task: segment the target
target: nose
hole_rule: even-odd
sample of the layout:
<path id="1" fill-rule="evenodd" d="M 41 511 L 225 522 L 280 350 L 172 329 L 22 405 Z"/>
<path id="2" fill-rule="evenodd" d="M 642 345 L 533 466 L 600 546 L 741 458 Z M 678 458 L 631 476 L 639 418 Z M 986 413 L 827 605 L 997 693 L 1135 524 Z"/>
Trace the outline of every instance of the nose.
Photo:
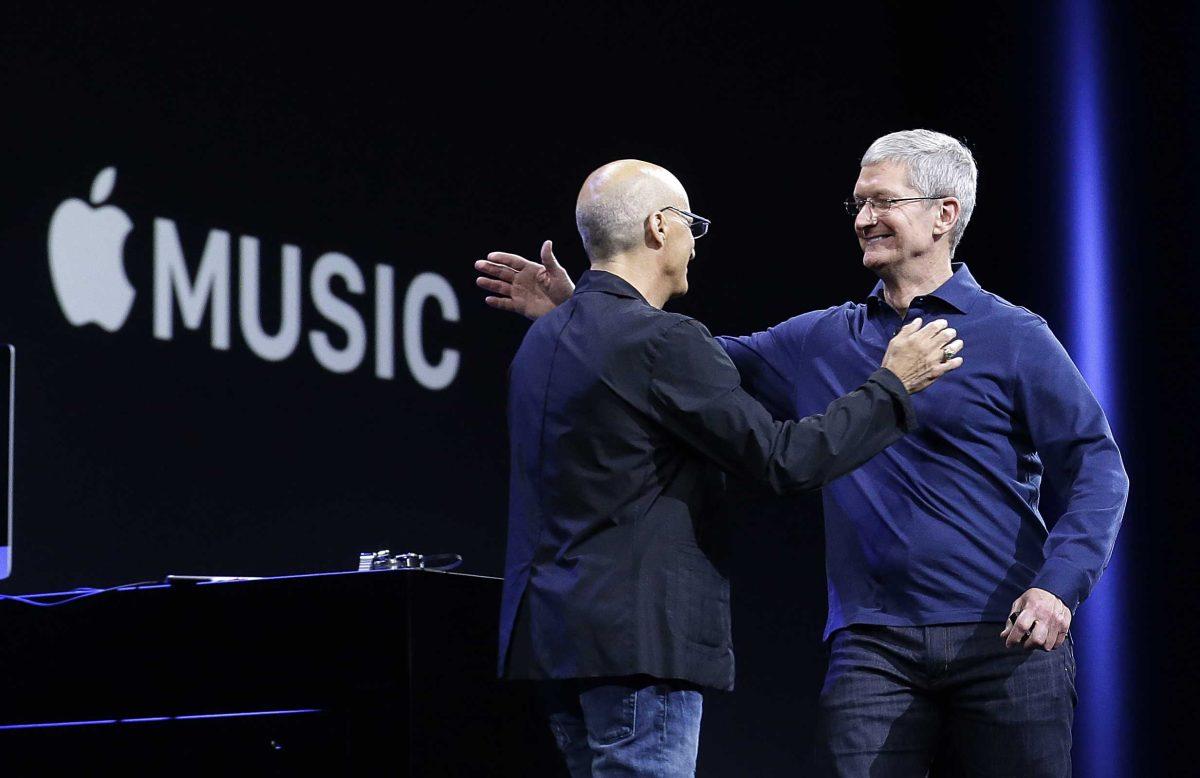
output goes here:
<path id="1" fill-rule="evenodd" d="M 861 208 L 855 218 L 854 224 L 857 231 L 861 231 L 877 222 L 877 217 L 869 201 Z"/>

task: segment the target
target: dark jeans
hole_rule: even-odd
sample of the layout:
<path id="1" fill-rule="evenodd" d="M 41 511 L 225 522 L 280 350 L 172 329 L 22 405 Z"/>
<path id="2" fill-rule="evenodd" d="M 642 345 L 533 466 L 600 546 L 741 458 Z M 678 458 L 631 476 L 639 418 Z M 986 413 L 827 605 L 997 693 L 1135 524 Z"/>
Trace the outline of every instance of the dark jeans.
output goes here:
<path id="1" fill-rule="evenodd" d="M 830 661 L 821 697 L 814 774 L 837 776 L 926 776 L 933 765 L 933 775 L 966 776 L 1071 776 L 1071 731 L 1076 700 L 1073 643 L 1070 637 L 1057 651 L 1007 649 L 999 636 L 1004 626 L 1000 622 L 919 627 L 851 626 L 832 635 Z"/>
<path id="2" fill-rule="evenodd" d="M 573 778 L 608 778 L 612 776 L 641 776 L 660 778 L 694 776 L 702 710 L 702 693 L 695 686 L 642 676 L 593 680 L 549 682 L 543 687 L 543 699 L 551 728 Z"/>

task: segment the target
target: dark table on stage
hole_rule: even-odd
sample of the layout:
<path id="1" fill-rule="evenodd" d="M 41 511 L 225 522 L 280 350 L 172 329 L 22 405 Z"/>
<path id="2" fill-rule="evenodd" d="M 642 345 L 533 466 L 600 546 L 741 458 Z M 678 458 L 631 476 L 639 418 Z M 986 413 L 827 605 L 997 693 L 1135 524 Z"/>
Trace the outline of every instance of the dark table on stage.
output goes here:
<path id="1" fill-rule="evenodd" d="M 500 579 L 453 573 L 399 570 L 283 577 L 248 581 L 147 586 L 110 592 L 50 609 L 0 600 L 0 767 L 43 765 L 48 776 L 78 760 L 96 765 L 120 758 L 119 775 L 338 775 L 364 771 L 386 775 L 555 776 L 563 773 L 549 730 L 538 717 L 531 688 L 494 679 Z"/>

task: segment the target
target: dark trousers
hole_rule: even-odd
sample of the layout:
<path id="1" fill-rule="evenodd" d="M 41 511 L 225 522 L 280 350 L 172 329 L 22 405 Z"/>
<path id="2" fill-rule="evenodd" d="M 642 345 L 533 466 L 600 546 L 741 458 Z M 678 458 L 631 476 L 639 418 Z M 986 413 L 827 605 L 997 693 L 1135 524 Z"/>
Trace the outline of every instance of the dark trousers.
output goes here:
<path id="1" fill-rule="evenodd" d="M 922 777 L 930 774 L 952 776 L 1020 776 L 1024 778 L 1071 776 L 1071 731 L 1076 700 L 1073 643 L 1070 637 L 1057 651 L 1007 649 L 999 636 L 1004 625 L 999 622 L 918 627 L 851 626 L 832 635 L 830 661 L 821 696 L 814 774 L 836 776 L 887 776 Z"/>

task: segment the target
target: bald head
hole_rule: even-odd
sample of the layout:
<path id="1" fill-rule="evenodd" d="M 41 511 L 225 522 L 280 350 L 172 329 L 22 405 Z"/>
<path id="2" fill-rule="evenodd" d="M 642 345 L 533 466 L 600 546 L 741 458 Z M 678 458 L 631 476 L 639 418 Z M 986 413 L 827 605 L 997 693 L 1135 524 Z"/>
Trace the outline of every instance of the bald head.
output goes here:
<path id="1" fill-rule="evenodd" d="M 645 234 L 645 220 L 653 212 L 669 205 L 685 209 L 689 207 L 686 191 L 675 176 L 660 166 L 637 160 L 621 160 L 607 164 L 591 173 L 585 181 L 577 199 L 576 210 L 576 223 L 590 261 L 600 262 L 643 245 Z"/>

